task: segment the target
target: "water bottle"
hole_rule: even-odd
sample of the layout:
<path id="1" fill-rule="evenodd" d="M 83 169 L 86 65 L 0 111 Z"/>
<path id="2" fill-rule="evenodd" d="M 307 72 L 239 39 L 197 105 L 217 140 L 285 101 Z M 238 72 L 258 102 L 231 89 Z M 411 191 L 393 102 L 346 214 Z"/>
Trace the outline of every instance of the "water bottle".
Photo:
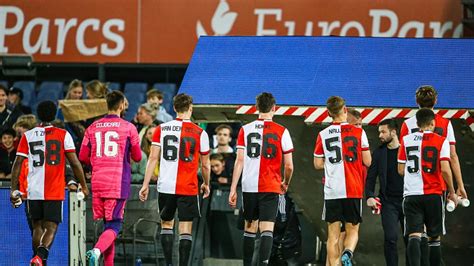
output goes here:
<path id="1" fill-rule="evenodd" d="M 136 259 L 135 266 L 142 266 L 142 261 L 140 257 L 137 257 Z"/>
<path id="2" fill-rule="evenodd" d="M 455 203 L 451 200 L 448 200 L 446 205 L 446 209 L 448 212 L 452 212 L 454 211 L 456 207 Z"/>
<path id="3" fill-rule="evenodd" d="M 469 199 L 464 198 L 460 197 L 459 196 L 459 201 L 461 206 L 464 207 L 468 207 L 470 206 L 470 202 Z"/>
<path id="4" fill-rule="evenodd" d="M 22 204 L 22 200 L 21 197 L 22 193 L 18 190 L 14 190 L 16 191 L 13 191 L 12 195 L 15 197 L 18 197 L 19 198 L 19 202 L 18 200 L 14 205 L 16 209 L 17 208 Z"/>

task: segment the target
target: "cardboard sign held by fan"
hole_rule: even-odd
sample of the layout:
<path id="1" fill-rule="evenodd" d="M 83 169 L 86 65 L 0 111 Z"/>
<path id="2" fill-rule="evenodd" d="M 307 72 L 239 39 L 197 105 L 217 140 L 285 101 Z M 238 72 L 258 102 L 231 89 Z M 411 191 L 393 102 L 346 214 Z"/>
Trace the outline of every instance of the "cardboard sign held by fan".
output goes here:
<path id="1" fill-rule="evenodd" d="M 93 99 L 89 100 L 59 100 L 59 108 L 61 109 L 64 116 L 64 122 L 71 122 L 82 121 L 91 118 L 107 114 L 108 110 L 106 100 L 104 99 Z"/>

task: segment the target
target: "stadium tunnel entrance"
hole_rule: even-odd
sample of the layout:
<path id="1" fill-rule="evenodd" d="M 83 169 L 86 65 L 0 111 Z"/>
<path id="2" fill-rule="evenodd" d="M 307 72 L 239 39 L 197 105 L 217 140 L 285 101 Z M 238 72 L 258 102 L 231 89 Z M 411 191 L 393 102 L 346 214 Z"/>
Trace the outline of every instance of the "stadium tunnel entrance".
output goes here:
<path id="1" fill-rule="evenodd" d="M 474 136 L 472 132 L 474 103 L 474 78 L 470 72 L 474 67 L 474 41 L 467 39 L 407 39 L 383 38 L 316 37 L 201 37 L 196 47 L 179 92 L 191 94 L 194 98 L 194 118 L 196 122 L 250 122 L 256 118 L 255 97 L 263 91 L 271 92 L 276 99 L 278 107 L 274 120 L 288 128 L 295 146 L 294 158 L 295 170 L 289 193 L 311 222 L 319 238 L 325 240 L 327 226 L 321 219 L 323 199 L 322 171 L 315 171 L 313 165 L 313 153 L 317 133 L 330 122 L 324 107 L 329 96 L 336 95 L 342 96 L 349 107 L 355 107 L 361 113 L 372 151 L 380 144 L 376 124 L 385 118 L 396 118 L 399 122 L 416 114 L 415 91 L 420 85 L 429 84 L 436 88 L 438 96 L 435 112 L 452 120 L 457 142 L 457 152 L 459 156 L 465 185 L 468 195 L 473 195 L 473 188 Z M 447 265 L 459 265 L 459 257 L 468 262 L 474 261 L 474 255 L 470 251 L 473 247 L 469 236 L 474 234 L 474 228 L 464 222 L 474 218 L 474 213 L 468 209 L 460 208 L 446 216 L 446 226 L 448 233 L 443 239 L 444 260 Z M 380 265 L 384 264 L 383 245 L 383 234 L 380 216 L 373 215 L 363 200 L 363 222 L 361 226 L 355 260 L 362 265 Z M 404 261 L 404 248 L 400 233 L 398 245 L 400 262 Z"/>

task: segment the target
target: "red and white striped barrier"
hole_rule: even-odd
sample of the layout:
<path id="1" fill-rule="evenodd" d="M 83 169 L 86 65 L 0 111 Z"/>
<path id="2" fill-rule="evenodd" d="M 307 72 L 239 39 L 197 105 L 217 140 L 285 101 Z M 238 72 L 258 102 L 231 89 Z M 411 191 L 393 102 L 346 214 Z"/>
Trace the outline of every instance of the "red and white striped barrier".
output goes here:
<path id="1" fill-rule="evenodd" d="M 408 108 L 354 108 L 361 113 L 363 124 L 376 125 L 385 118 L 408 118 L 414 116 L 417 110 Z M 287 106 L 278 106 L 276 109 L 275 115 L 297 116 L 301 116 L 305 117 L 305 123 L 328 123 L 332 120 L 328 115 L 326 107 L 309 107 Z M 474 118 L 471 117 L 468 110 L 451 110 L 443 109 L 434 111 L 437 113 L 448 119 L 465 119 L 470 126 L 474 131 Z M 236 114 L 258 114 L 258 112 L 254 106 L 247 105 L 243 105 L 238 107 Z"/>

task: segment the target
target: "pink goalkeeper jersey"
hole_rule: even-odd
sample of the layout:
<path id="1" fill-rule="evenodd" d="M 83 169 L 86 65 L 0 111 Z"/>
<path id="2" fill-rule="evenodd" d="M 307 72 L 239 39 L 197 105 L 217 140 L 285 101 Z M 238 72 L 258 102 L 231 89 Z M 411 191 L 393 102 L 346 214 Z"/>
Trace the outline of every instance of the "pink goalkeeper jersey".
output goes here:
<path id="1" fill-rule="evenodd" d="M 141 153 L 139 137 L 136 129 L 134 125 L 127 121 L 122 119 L 115 115 L 108 115 L 103 118 L 96 121 L 86 129 L 79 156 L 81 162 L 92 165 L 92 191 L 97 197 L 108 198 L 127 199 L 130 193 L 131 173 L 130 159 L 137 161 L 141 161 Z"/>

